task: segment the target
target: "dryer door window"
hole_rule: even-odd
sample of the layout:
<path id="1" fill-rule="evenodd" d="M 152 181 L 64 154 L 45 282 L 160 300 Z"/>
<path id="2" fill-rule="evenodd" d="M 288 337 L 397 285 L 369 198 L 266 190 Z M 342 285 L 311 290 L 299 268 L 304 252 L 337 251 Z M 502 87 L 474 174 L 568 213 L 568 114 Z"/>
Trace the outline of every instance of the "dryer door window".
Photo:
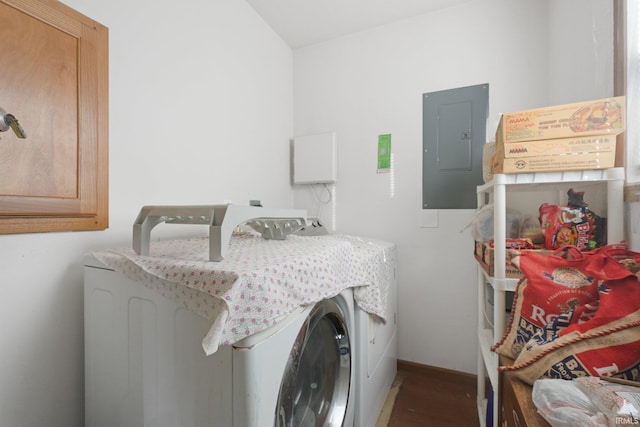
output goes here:
<path id="1" fill-rule="evenodd" d="M 275 427 L 341 427 L 344 420 L 348 402 L 351 372 L 351 354 L 350 339 L 342 311 L 333 300 L 324 300 L 316 305 L 303 326 L 290 353 L 280 389 L 274 422 Z"/>

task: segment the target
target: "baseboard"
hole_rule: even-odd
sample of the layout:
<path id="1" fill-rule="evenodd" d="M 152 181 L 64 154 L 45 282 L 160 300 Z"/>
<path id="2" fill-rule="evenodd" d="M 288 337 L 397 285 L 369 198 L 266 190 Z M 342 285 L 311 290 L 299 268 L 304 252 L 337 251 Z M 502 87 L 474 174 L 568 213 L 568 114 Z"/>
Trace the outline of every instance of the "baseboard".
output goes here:
<path id="1" fill-rule="evenodd" d="M 412 372 L 432 377 L 463 382 L 471 384 L 475 384 L 477 380 L 477 375 L 445 368 L 426 365 L 408 361 L 398 360 L 397 365 L 399 371 Z"/>

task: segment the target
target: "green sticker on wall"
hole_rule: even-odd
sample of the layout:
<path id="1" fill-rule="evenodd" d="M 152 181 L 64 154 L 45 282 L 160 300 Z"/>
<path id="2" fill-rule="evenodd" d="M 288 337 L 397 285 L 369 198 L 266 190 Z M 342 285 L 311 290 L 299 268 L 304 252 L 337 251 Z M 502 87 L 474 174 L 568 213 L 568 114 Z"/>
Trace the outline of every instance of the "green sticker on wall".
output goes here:
<path id="1" fill-rule="evenodd" d="M 377 168 L 378 172 L 388 172 L 391 167 L 391 134 L 378 135 L 378 153 Z"/>

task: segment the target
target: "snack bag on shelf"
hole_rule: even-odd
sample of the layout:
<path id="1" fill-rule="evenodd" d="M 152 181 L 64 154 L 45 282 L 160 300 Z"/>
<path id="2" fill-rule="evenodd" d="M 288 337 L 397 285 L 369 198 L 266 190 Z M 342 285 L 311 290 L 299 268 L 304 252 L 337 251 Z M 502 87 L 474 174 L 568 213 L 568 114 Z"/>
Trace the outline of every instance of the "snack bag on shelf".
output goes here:
<path id="1" fill-rule="evenodd" d="M 568 245 L 572 245 L 583 251 L 595 249 L 606 244 L 606 219 L 599 216 L 589 209 L 583 198 L 583 193 L 579 193 L 570 189 L 568 193 L 569 201 L 567 206 L 552 205 L 545 203 L 540 206 L 539 211 L 540 224 L 543 231 L 545 248 L 556 249 Z"/>
<path id="2" fill-rule="evenodd" d="M 536 248 L 531 239 L 525 238 L 507 238 L 505 241 L 506 249 L 522 250 L 525 249 L 534 249 Z M 489 246 L 494 249 L 495 246 L 495 242 L 493 239 L 489 241 Z"/>

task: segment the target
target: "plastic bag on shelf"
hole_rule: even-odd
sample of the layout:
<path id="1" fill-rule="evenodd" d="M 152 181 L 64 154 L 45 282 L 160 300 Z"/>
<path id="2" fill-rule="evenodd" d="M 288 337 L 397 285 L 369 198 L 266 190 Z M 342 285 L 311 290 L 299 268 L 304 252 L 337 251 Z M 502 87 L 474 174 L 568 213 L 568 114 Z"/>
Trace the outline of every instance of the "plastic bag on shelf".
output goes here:
<path id="1" fill-rule="evenodd" d="M 616 379 L 604 380 L 593 376 L 574 379 L 576 384 L 594 404 L 608 419 L 611 425 L 627 425 L 640 424 L 640 387 L 633 386 L 612 382 Z"/>
<path id="2" fill-rule="evenodd" d="M 474 215 L 468 225 L 471 229 L 472 236 L 475 241 L 484 242 L 490 241 L 494 239 L 494 204 L 488 204 L 479 209 Z M 522 214 L 517 210 L 508 208 L 506 212 L 506 238 L 519 238 L 520 228 L 522 220 Z"/>
<path id="3" fill-rule="evenodd" d="M 521 238 L 525 238 L 531 240 L 534 244 L 539 245 L 544 245 L 544 237 L 540 223 L 539 219 L 533 215 L 525 215 L 522 222 L 519 233 Z"/>
<path id="4" fill-rule="evenodd" d="M 533 383 L 532 399 L 542 417 L 554 427 L 609 427 L 607 418 L 584 392 L 578 386 L 574 381 L 555 379 L 540 379 Z"/>

